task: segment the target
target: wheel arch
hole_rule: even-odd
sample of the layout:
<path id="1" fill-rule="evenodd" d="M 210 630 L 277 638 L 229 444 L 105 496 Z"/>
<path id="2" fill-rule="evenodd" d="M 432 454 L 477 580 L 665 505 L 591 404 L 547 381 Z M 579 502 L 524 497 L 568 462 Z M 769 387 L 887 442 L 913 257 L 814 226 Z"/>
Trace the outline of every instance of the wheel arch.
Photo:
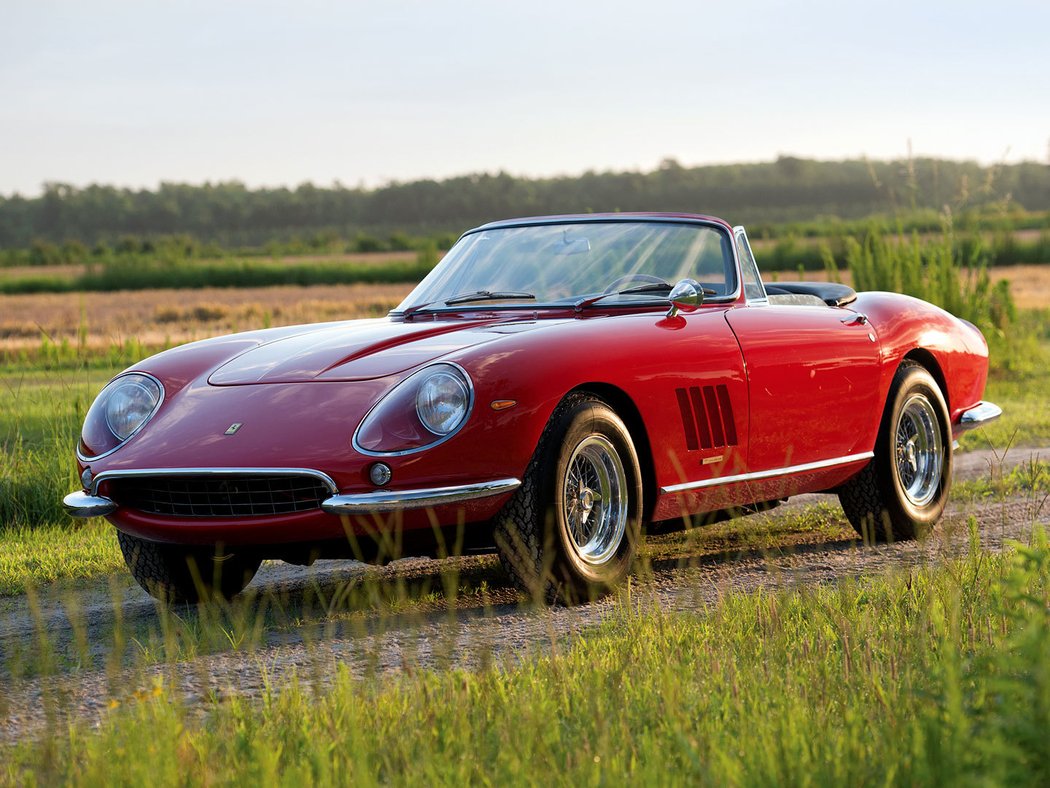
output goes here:
<path id="1" fill-rule="evenodd" d="M 933 353 L 923 348 L 914 348 L 904 355 L 900 362 L 912 361 L 922 366 L 933 377 L 939 388 L 943 397 L 949 413 L 951 413 L 951 403 L 948 385 L 940 365 Z"/>
<path id="2" fill-rule="evenodd" d="M 566 394 L 585 393 L 595 396 L 607 403 L 623 421 L 632 439 L 641 469 L 644 498 L 643 503 L 643 517 L 646 522 L 651 518 L 657 497 L 655 468 L 648 432 L 641 414 L 633 399 L 622 389 L 612 384 L 597 382 L 587 382 L 579 385 Z"/>

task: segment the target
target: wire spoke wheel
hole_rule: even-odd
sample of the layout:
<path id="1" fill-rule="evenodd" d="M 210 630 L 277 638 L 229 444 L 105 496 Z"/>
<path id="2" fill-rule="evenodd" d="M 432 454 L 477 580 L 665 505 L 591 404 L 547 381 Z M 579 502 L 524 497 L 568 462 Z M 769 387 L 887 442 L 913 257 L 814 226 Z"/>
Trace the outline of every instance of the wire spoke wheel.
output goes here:
<path id="1" fill-rule="evenodd" d="M 553 412 L 524 475 L 522 484 L 497 518 L 494 537 L 501 562 L 519 588 L 535 598 L 573 604 L 602 595 L 621 584 L 628 575 L 641 535 L 644 499 L 641 467 L 630 433 L 620 416 L 605 402 L 584 391 L 567 394 Z"/>
<path id="2" fill-rule="evenodd" d="M 948 408 L 941 390 L 928 369 L 907 358 L 898 368 L 891 385 L 876 441 L 873 460 L 837 491 L 848 520 L 867 543 L 917 538 L 929 533 L 942 514 L 947 502 L 951 482 L 952 454 L 952 434 Z"/>
<path id="3" fill-rule="evenodd" d="M 625 533 L 628 507 L 626 473 L 622 462 L 613 444 L 604 435 L 590 435 L 576 446 L 569 460 L 563 486 L 564 514 L 574 549 L 582 560 L 592 565 L 603 564 L 616 554 Z"/>
<path id="4" fill-rule="evenodd" d="M 943 464 L 943 447 L 936 413 L 931 402 L 922 394 L 915 394 L 906 401 L 900 412 L 895 431 L 895 462 L 903 493 L 913 505 L 921 507 L 929 503 L 937 493 Z"/>

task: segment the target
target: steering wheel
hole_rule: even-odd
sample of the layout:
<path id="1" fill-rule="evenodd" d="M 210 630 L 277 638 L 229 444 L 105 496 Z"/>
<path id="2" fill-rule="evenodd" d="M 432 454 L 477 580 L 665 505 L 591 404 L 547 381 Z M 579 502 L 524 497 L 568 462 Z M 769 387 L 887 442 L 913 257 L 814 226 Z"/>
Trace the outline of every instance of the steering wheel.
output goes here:
<path id="1" fill-rule="evenodd" d="M 645 282 L 665 285 L 670 289 L 671 285 L 661 278 L 657 276 L 641 273 L 633 273 L 620 276 L 607 286 L 601 293 L 608 294 L 616 292 L 621 289 L 622 285 L 632 282 Z"/>

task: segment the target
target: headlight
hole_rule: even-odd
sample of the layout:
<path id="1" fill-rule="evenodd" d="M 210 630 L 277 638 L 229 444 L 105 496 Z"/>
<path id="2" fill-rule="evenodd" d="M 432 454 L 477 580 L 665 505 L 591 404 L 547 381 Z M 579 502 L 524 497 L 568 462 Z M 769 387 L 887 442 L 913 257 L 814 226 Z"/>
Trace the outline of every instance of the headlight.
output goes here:
<path id="1" fill-rule="evenodd" d="M 441 371 L 433 373 L 423 381 L 416 396 L 416 411 L 423 426 L 438 436 L 445 436 L 455 430 L 463 421 L 469 407 L 470 396 L 467 386 L 461 376 L 450 372 Z"/>
<path id="2" fill-rule="evenodd" d="M 81 435 L 79 450 L 83 459 L 95 459 L 118 448 L 141 429 L 155 413 L 163 398 L 163 388 L 155 378 L 141 373 L 130 373 L 116 378 L 107 385 L 95 400 L 87 413 Z"/>
<path id="3" fill-rule="evenodd" d="M 465 371 L 453 364 L 437 363 L 422 369 L 397 385 L 369 411 L 354 435 L 353 444 L 358 451 L 372 455 L 407 454 L 430 447 L 451 437 L 467 420 L 473 404 L 473 388 Z"/>

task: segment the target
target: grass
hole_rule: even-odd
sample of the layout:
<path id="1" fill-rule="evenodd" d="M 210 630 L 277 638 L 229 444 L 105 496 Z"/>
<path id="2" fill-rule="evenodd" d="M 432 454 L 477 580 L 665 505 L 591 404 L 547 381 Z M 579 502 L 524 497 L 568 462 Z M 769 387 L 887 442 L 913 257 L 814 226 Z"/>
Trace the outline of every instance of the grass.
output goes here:
<path id="1" fill-rule="evenodd" d="M 1027 447 L 1050 445 L 1050 400 L 1046 393 L 1050 388 L 1050 369 L 1046 369 L 1042 373 L 1029 375 L 1013 380 L 993 379 L 988 382 L 985 398 L 1003 408 L 1003 414 L 1000 419 L 979 431 L 965 434 L 960 444 L 965 449 L 977 449 L 995 447 L 1022 450 Z"/>
<path id="2" fill-rule="evenodd" d="M 0 375 L 0 529 L 18 529 L 69 521 L 61 505 L 62 497 L 79 486 L 73 454 L 82 421 L 92 400 L 111 375 L 112 369 L 43 377 L 12 374 Z"/>
<path id="3" fill-rule="evenodd" d="M 722 588 L 716 602 L 696 613 L 669 613 L 638 604 L 629 587 L 609 607 L 605 623 L 568 640 L 555 638 L 507 660 L 475 643 L 477 670 L 423 670 L 410 645 L 402 650 L 402 670 L 379 674 L 380 654 L 364 654 L 364 681 L 344 667 L 335 674 L 271 680 L 257 696 L 188 703 L 172 681 L 177 664 L 229 651 L 245 666 L 276 643 L 313 646 L 340 640 L 378 650 L 370 635 L 392 629 L 396 635 L 437 616 L 476 618 L 517 603 L 492 558 L 329 572 L 300 583 L 257 587 L 228 604 L 168 609 L 124 602 L 130 584 L 111 527 L 100 522 L 70 526 L 58 503 L 77 483 L 71 453 L 85 408 L 110 375 L 152 346 L 170 344 L 169 331 L 209 331 L 297 320 L 283 290 L 274 303 L 255 291 L 170 292 L 162 304 L 155 293 L 41 295 L 24 317 L 2 310 L 11 325 L 37 322 L 56 330 L 9 334 L 10 343 L 25 341 L 0 371 L 0 610 L 27 609 L 30 631 L 0 638 L 0 709 L 25 680 L 40 680 L 40 703 L 53 715 L 49 730 L 2 751 L 0 783 L 389 783 L 666 783 L 747 784 L 940 783 L 1047 784 L 1050 772 L 1050 551 L 1043 536 L 1003 557 L 982 551 L 974 522 L 968 559 L 795 591 L 741 593 Z M 987 396 L 1006 410 L 1000 423 L 964 437 L 963 448 L 1008 447 L 1014 452 L 1050 441 L 1047 313 L 990 314 L 991 280 L 978 280 L 970 306 L 992 335 L 993 367 Z M 637 575 L 746 555 L 780 554 L 802 544 L 856 539 L 831 502 L 650 538 L 643 549 Z M 1021 494 L 1045 506 L 1050 489 L 1048 465 L 1032 461 L 1011 472 L 955 486 L 953 499 L 979 503 Z M 877 258 L 913 257 L 890 268 L 937 297 L 967 296 L 943 244 L 938 268 L 922 270 L 919 245 L 879 248 Z M 96 731 L 83 722 L 60 724 L 65 687 L 104 667 L 110 683 L 99 700 L 111 708 Z M 98 317 L 122 305 L 138 311 L 141 329 L 122 312 L 105 331 Z M 304 312 L 354 308 L 343 291 Z M 433 648 L 454 663 L 455 635 Z"/>
<path id="4" fill-rule="evenodd" d="M 762 240 L 760 235 L 750 235 L 754 240 L 753 250 L 761 272 L 782 272 L 803 269 L 808 271 L 819 270 L 823 267 L 822 259 L 829 254 L 839 267 L 845 268 L 848 263 L 850 241 L 861 236 L 888 237 L 886 225 L 869 220 L 851 223 L 838 228 L 830 224 L 821 235 L 803 236 L 781 229 L 770 237 L 776 240 Z M 965 231 L 954 245 L 956 253 L 968 255 L 978 248 L 980 261 L 989 266 L 1044 265 L 1050 261 L 1050 232 L 1044 229 L 1034 234 L 1030 232 L 1016 233 L 1004 229 L 991 234 Z M 908 243 L 909 237 L 921 237 L 919 227 L 905 223 L 896 225 L 901 234 L 908 233 L 903 242 Z M 937 226 L 921 228 L 924 232 L 923 237 L 939 237 L 943 217 L 939 217 Z"/>
<path id="5" fill-rule="evenodd" d="M 20 527 L 0 529 L 0 597 L 24 594 L 29 587 L 52 583 L 61 579 L 93 578 L 126 570 L 112 527 L 108 524 L 97 520 L 74 527 L 65 521 L 36 526 L 32 528 Z"/>
<path id="6" fill-rule="evenodd" d="M 135 618 L 115 617 L 109 630 L 108 662 L 136 668 L 230 650 L 248 652 L 264 646 L 272 633 L 283 633 L 284 642 L 312 642 L 359 632 L 367 615 L 381 626 L 459 611 L 472 615 L 488 612 L 494 604 L 517 605 L 520 599 L 508 587 L 494 555 L 438 562 L 411 562 L 386 568 L 326 570 L 323 565 L 302 584 L 257 583 L 230 602 L 213 607 L 150 608 L 150 615 Z M 107 588 L 116 581 L 122 589 L 130 584 L 112 527 L 99 521 L 73 528 L 50 524 L 33 529 L 0 529 L 0 596 L 38 594 L 67 607 L 68 596 L 94 596 L 108 602 Z M 635 572 L 643 580 L 658 568 L 694 566 L 744 555 L 783 554 L 802 544 L 857 538 L 836 507 L 830 504 L 795 510 L 776 511 L 764 517 L 735 519 L 684 532 L 649 537 Z M 22 678 L 49 672 L 54 659 L 32 642 L 17 650 L 0 644 L 0 662 L 9 672 Z M 63 658 L 82 667 L 93 662 L 88 653 L 65 652 Z M 47 585 L 64 579 L 79 579 L 78 584 Z"/>
<path id="7" fill-rule="evenodd" d="M 1050 500 L 1050 462 L 1044 459 L 1033 458 L 1023 462 L 1006 473 L 992 464 L 989 469 L 989 473 L 975 479 L 954 483 L 951 492 L 953 499 L 972 502 L 991 499 L 1000 501 L 1011 495 L 1025 495 L 1034 505 L 1033 510 L 1040 513 Z"/>
<path id="8" fill-rule="evenodd" d="M 813 784 L 1046 784 L 1050 779 L 1050 549 L 1039 531 L 1033 544 L 1005 556 L 989 556 L 974 541 L 970 558 L 901 573 L 790 592 L 724 593 L 712 607 L 691 615 L 637 606 L 626 591 L 606 623 L 568 642 L 550 642 L 548 653 L 514 665 L 498 662 L 473 672 L 421 670 L 408 661 L 398 677 L 381 681 L 357 681 L 344 668 L 315 686 L 305 681 L 266 686 L 258 699 L 235 696 L 199 715 L 160 679 L 137 691 L 125 686 L 96 732 L 79 725 L 52 730 L 7 751 L 0 772 L 10 784 L 69 782 L 79 784 L 435 784 Z"/>

